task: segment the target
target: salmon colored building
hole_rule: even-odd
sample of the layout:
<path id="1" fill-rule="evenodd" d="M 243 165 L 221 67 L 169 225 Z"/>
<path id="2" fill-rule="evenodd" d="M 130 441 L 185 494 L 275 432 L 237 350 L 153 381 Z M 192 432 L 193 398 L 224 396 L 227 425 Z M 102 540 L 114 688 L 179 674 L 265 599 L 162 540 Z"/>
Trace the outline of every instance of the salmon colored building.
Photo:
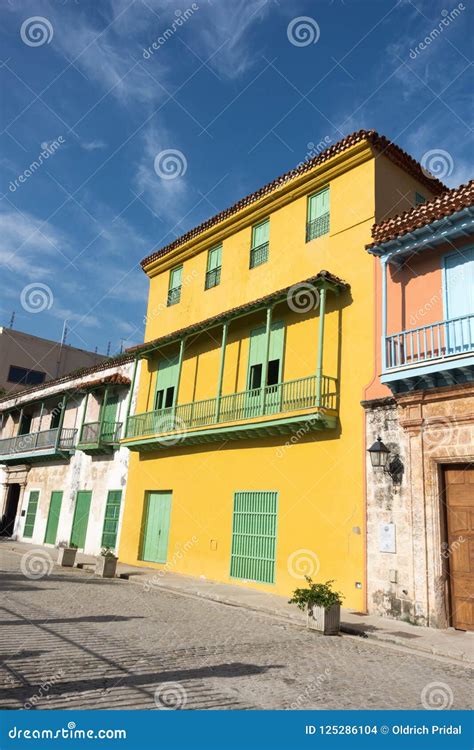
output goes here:
<path id="1" fill-rule="evenodd" d="M 365 394 L 367 445 L 375 449 L 367 455 L 368 583 L 368 608 L 372 612 L 437 627 L 451 626 L 463 630 L 474 630 L 474 182 L 468 183 L 373 227 L 373 240 L 366 249 L 378 259 L 375 317 L 376 321 L 376 376 Z M 384 453 L 378 440 L 390 451 Z"/>
<path id="2" fill-rule="evenodd" d="M 375 260 L 364 249 L 371 238 L 371 225 L 415 205 L 417 193 L 429 198 L 444 192 L 444 185 L 424 173 L 419 164 L 388 139 L 372 131 L 358 131 L 246 197 L 146 258 L 141 264 L 150 281 L 145 343 L 131 351 L 142 364 L 136 408 L 128 417 L 122 444 L 132 450 L 119 553 L 121 561 L 286 594 L 300 584 L 306 571 L 317 580 L 333 579 L 345 597 L 345 605 L 360 610 L 366 608 L 365 537 L 365 415 L 360 403 L 374 371 Z"/>

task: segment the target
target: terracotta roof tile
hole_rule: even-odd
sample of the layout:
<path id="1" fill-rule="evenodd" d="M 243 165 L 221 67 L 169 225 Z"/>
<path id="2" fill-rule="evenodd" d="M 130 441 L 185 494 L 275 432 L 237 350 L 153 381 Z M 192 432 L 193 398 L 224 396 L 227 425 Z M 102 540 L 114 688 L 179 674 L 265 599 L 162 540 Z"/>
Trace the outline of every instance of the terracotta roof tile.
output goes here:
<path id="1" fill-rule="evenodd" d="M 372 236 L 375 241 L 365 247 L 370 248 L 401 236 L 434 221 L 451 215 L 467 207 L 474 205 L 474 179 L 468 183 L 447 191 L 439 196 L 378 224 L 374 224 L 372 228 Z"/>
<path id="2" fill-rule="evenodd" d="M 360 130 L 347 136 L 334 144 L 316 156 L 302 163 L 295 168 L 283 174 L 254 192 L 244 197 L 234 204 L 190 230 L 170 243 L 147 256 L 141 263 L 142 268 L 204 232 L 211 227 L 218 224 L 237 212 L 277 189 L 291 180 L 321 164 L 363 140 L 367 140 L 376 150 L 380 155 L 384 155 L 397 165 L 415 177 L 433 193 L 439 194 L 446 190 L 446 186 L 436 178 L 429 176 L 415 159 L 385 136 L 379 134 L 374 130 Z"/>

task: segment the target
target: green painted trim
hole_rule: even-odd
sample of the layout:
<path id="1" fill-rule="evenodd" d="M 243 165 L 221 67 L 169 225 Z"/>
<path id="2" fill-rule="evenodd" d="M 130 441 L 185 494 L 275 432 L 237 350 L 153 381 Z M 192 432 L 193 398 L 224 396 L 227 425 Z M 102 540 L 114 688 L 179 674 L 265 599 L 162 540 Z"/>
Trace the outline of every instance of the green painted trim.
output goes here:
<path id="1" fill-rule="evenodd" d="M 128 420 L 130 416 L 132 402 L 135 385 L 138 366 L 138 357 L 136 357 L 134 361 L 134 365 L 131 384 L 130 389 L 130 393 L 129 398 L 127 403 L 127 407 L 125 421 L 125 429 L 127 433 L 128 427 Z"/>
<path id="2" fill-rule="evenodd" d="M 179 391 L 181 376 L 183 359 L 184 353 L 185 343 L 186 339 L 184 337 L 180 342 L 180 347 L 178 359 L 177 372 L 176 383 L 174 396 L 174 400 L 173 409 L 177 406 L 179 398 Z"/>
<path id="3" fill-rule="evenodd" d="M 89 397 L 89 391 L 87 391 L 85 399 L 85 404 L 83 412 L 82 417 L 79 435 L 79 443 L 81 442 L 83 431 L 84 424 L 86 423 L 85 421 L 87 412 Z"/>
<path id="4" fill-rule="evenodd" d="M 227 340 L 228 329 L 229 323 L 225 322 L 223 325 L 221 345 L 220 356 L 217 393 L 216 400 L 215 420 L 218 421 L 220 409 L 220 402 L 222 394 L 223 375 L 224 371 L 225 361 L 225 355 Z"/>
<path id="5" fill-rule="evenodd" d="M 61 411 L 57 432 L 55 448 L 55 453 L 59 452 L 59 447 L 60 441 L 63 425 L 65 413 L 68 401 L 68 397 L 67 393 L 64 397 L 63 404 Z"/>
<path id="6" fill-rule="evenodd" d="M 269 306 L 266 311 L 265 345 L 264 359 L 262 365 L 262 376 L 261 387 L 262 391 L 261 396 L 261 410 L 264 411 L 268 369 L 268 362 L 270 346 L 270 342 L 272 319 L 273 306 Z"/>
<path id="7" fill-rule="evenodd" d="M 37 432 L 40 432 L 41 430 L 41 426 L 44 410 L 44 400 L 42 400 L 41 403 L 40 407 L 40 411 L 39 422 Z"/>
<path id="8" fill-rule="evenodd" d="M 324 341 L 325 308 L 326 298 L 326 290 L 323 286 L 320 291 L 320 304 L 319 309 L 320 313 L 319 318 L 318 346 L 317 357 L 317 368 L 316 372 L 317 380 L 316 405 L 318 408 L 321 406 L 322 386 L 323 361 Z"/>

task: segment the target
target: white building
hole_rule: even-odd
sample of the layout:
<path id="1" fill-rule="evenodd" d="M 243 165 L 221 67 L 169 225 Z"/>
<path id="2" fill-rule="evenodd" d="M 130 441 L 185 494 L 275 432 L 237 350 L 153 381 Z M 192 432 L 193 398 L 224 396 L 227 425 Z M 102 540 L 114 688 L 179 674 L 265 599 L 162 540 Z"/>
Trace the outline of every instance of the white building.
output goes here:
<path id="1" fill-rule="evenodd" d="M 101 364 L 0 399 L 0 534 L 20 540 L 54 546 L 64 542 L 73 544 L 88 554 L 98 554 L 102 547 L 117 548 L 128 472 L 129 450 L 119 445 L 123 427 L 134 400 L 137 381 L 136 368 L 131 355 L 124 355 Z"/>

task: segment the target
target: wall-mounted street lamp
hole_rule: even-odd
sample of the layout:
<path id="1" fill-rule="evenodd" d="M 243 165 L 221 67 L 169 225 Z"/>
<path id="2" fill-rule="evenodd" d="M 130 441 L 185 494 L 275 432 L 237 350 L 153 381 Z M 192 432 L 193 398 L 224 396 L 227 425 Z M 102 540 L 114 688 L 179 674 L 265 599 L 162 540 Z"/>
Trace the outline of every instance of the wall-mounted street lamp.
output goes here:
<path id="1" fill-rule="evenodd" d="M 401 482 L 404 471 L 404 466 L 399 456 L 397 454 L 389 461 L 390 451 L 378 435 L 377 439 L 368 450 L 370 456 L 372 467 L 375 469 L 383 469 L 384 473 L 388 474 L 391 478 L 394 484 L 400 484 Z"/>

